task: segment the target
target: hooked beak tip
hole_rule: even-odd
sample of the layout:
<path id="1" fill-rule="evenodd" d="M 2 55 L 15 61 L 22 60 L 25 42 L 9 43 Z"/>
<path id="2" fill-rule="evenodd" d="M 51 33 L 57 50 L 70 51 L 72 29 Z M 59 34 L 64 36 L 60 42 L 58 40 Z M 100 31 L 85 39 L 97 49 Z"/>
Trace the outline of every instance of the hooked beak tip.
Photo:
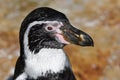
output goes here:
<path id="1" fill-rule="evenodd" d="M 94 48 L 94 44 L 93 40 L 89 35 L 85 34 L 81 34 L 79 38 L 80 38 L 80 40 L 79 44 L 82 46 L 93 46 Z"/>

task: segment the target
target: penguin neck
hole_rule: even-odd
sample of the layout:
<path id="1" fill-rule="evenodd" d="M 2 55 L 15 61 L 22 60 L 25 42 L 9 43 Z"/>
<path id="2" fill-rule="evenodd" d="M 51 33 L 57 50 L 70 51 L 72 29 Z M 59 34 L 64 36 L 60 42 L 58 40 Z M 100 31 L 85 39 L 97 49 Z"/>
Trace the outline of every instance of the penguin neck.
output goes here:
<path id="1" fill-rule="evenodd" d="M 57 73 L 55 74 L 62 72 L 60 71 L 64 71 L 66 67 L 69 68 L 70 68 L 70 64 L 68 58 L 64 52 L 64 50 L 62 49 L 57 49 L 47 48 L 43 48 L 36 54 L 33 53 L 35 52 L 26 51 L 25 56 L 26 56 L 25 63 L 26 67 L 25 65 L 25 72 L 27 75 L 33 77 L 31 78 L 36 78 L 40 76 L 45 76 L 46 74 L 53 73 Z"/>

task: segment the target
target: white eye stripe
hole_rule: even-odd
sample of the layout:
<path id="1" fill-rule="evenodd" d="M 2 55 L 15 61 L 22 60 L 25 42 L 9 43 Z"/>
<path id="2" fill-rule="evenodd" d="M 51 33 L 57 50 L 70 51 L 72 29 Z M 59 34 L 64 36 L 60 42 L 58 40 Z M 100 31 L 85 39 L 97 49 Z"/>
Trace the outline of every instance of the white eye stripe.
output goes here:
<path id="1" fill-rule="evenodd" d="M 63 23 L 62 22 L 54 21 L 35 21 L 29 24 L 29 28 L 30 28 L 35 25 L 38 24 L 43 24 L 44 23 L 49 24 L 53 24 L 53 27 L 55 25 L 56 26 L 61 25 L 62 27 Z"/>

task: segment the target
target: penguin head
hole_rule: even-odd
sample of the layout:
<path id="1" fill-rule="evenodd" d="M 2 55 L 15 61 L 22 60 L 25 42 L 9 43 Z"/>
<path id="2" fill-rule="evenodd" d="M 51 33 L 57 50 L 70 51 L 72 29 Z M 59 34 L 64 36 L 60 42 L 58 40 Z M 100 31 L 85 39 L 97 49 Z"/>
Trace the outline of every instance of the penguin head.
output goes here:
<path id="1" fill-rule="evenodd" d="M 23 21 L 21 25 L 20 34 L 20 47 L 22 48 L 26 48 L 25 45 L 31 50 L 29 51 L 34 51 L 36 53 L 42 48 L 57 48 L 59 49 L 64 47 L 65 45 L 70 44 L 74 44 L 82 46 L 93 46 L 93 41 L 91 37 L 86 33 L 72 26 L 69 21 L 67 17 L 62 13 L 58 11 L 51 8 L 46 7 L 42 7 L 34 10 L 29 14 L 26 17 Z"/>

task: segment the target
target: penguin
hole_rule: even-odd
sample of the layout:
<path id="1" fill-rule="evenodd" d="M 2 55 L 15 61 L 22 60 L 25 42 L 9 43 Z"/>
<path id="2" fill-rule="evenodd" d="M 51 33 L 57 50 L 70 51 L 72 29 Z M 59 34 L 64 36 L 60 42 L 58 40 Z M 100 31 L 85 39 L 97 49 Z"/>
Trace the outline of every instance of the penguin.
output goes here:
<path id="1" fill-rule="evenodd" d="M 93 40 L 88 34 L 72 26 L 69 21 L 65 14 L 54 9 L 47 7 L 41 7 L 34 10 L 27 15 L 23 21 L 21 25 L 19 36 L 20 48 L 20 55 L 16 63 L 15 70 L 13 78 L 13 80 L 76 80 L 76 79 L 72 70 L 70 62 L 68 57 L 63 49 L 66 45 L 71 44 L 73 44 L 81 46 L 92 46 L 94 45 Z"/>

